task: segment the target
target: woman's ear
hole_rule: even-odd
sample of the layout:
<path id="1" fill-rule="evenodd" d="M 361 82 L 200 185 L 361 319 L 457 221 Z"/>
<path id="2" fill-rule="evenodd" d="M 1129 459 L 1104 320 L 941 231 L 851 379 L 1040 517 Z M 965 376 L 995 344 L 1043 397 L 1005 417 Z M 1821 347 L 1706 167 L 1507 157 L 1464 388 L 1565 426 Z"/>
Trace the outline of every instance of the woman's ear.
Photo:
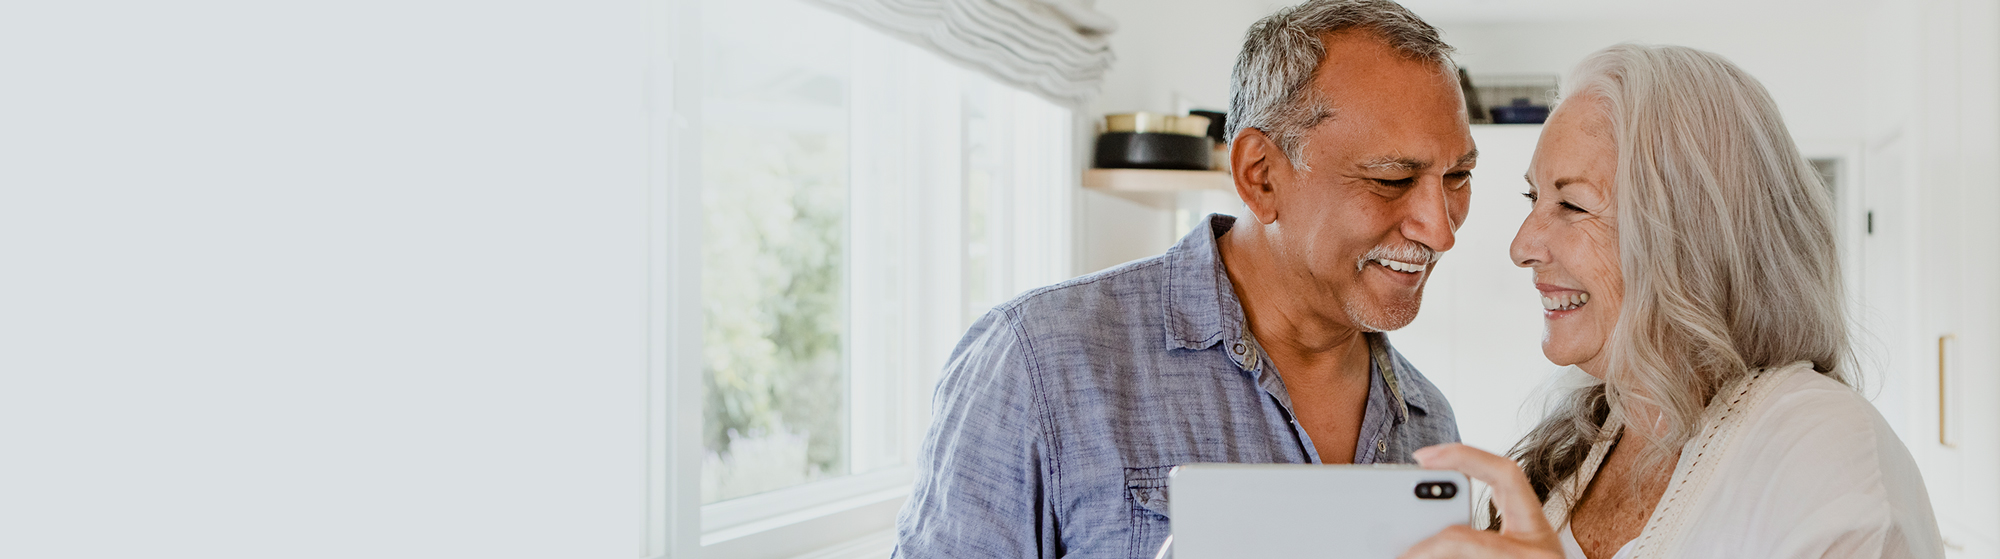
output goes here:
<path id="1" fill-rule="evenodd" d="M 1245 128 L 1239 132 L 1230 147 L 1230 160 L 1232 177 L 1239 197 L 1260 223 L 1268 224 L 1277 221 L 1277 194 L 1273 176 L 1292 170 L 1288 158 L 1272 139 L 1256 128 Z"/>

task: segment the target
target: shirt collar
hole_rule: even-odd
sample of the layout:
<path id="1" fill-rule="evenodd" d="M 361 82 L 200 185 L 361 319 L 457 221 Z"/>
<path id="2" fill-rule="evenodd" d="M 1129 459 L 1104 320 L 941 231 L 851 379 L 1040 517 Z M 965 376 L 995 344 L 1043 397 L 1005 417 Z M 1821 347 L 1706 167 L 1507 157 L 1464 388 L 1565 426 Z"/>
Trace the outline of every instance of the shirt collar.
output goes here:
<path id="1" fill-rule="evenodd" d="M 1205 349 L 1223 341 L 1242 338 L 1243 312 L 1223 265 L 1216 240 L 1233 226 L 1236 217 L 1222 214 L 1211 214 L 1166 253 L 1167 274 L 1164 301 L 1166 345 L 1171 349 Z"/>
<path id="2" fill-rule="evenodd" d="M 1422 391 L 1404 386 L 1404 379 L 1415 376 L 1407 372 L 1414 370 L 1389 343 L 1386 334 L 1379 332 L 1370 332 L 1365 334 L 1369 343 L 1372 366 L 1388 387 L 1392 398 L 1401 405 L 1399 419 L 1408 421 L 1407 412 L 1411 409 L 1429 415 L 1429 404 Z"/>
<path id="3" fill-rule="evenodd" d="M 1237 218 L 1224 214 L 1211 214 L 1170 249 L 1165 256 L 1167 271 L 1164 315 L 1166 344 L 1169 349 L 1205 349 L 1226 341 L 1232 344 L 1225 349 L 1237 363 L 1252 374 L 1262 376 L 1262 350 L 1247 333 L 1243 311 L 1220 257 L 1217 239 L 1232 228 Z M 1390 388 L 1391 397 L 1398 403 L 1399 419 L 1407 420 L 1407 412 L 1411 409 L 1428 414 L 1431 404 L 1421 391 L 1409 389 L 1401 380 L 1414 376 L 1403 372 L 1414 369 L 1389 343 L 1385 334 L 1366 333 L 1370 346 L 1371 366 Z"/>

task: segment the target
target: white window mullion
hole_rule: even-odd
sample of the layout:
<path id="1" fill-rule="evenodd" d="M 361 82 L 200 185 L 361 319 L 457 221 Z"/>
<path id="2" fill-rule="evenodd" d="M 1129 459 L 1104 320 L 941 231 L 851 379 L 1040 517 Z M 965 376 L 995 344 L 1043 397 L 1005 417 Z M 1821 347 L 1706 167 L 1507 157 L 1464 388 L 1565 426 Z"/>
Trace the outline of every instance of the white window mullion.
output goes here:
<path id="1" fill-rule="evenodd" d="M 648 85 L 652 103 L 648 116 L 649 172 L 648 236 L 652 239 L 648 350 L 647 479 L 646 557 L 693 557 L 700 547 L 700 471 L 702 454 L 702 382 L 700 273 L 702 238 L 699 135 L 700 115 L 699 3 L 694 0 L 668 0 L 651 4 L 649 46 L 653 53 Z"/>
<path id="2" fill-rule="evenodd" d="M 907 236 L 896 221 L 910 211 L 906 192 L 912 180 L 907 166 L 901 164 L 916 138 L 907 132 L 919 118 L 903 109 L 903 85 L 909 81 L 906 56 L 893 42 L 867 33 L 852 34 L 851 111 L 860 118 L 850 117 L 850 261 L 849 272 L 851 341 L 849 388 L 850 472 L 861 473 L 900 463 L 900 438 L 894 435 L 898 419 L 896 378 L 913 365 L 907 357 L 908 323 L 904 318 L 908 290 L 913 287 L 909 269 L 916 264 L 903 256 L 910 253 Z"/>
<path id="3" fill-rule="evenodd" d="M 958 72 L 957 68 L 912 50 L 909 55 L 931 79 L 912 80 L 910 106 L 919 117 L 910 127 L 909 136 L 924 138 L 909 150 L 908 167 L 916 173 L 909 198 L 917 203 L 914 212 L 903 220 L 910 225 L 916 248 L 910 253 L 923 264 L 913 269 L 914 295 L 921 303 L 910 311 L 915 369 L 903 379 L 904 393 L 909 396 L 901 405 L 910 420 L 903 430 L 903 456 L 913 464 L 930 418 L 932 391 L 938 371 L 943 367 L 964 326 L 961 314 L 964 301 L 962 256 L 963 160 L 963 115 L 961 79 L 941 79 Z"/>
<path id="4" fill-rule="evenodd" d="M 1070 111 L 1023 92 L 1015 91 L 1008 98 L 1014 107 L 1010 138 L 1013 147 L 1015 178 L 1010 198 L 1012 219 L 1008 222 L 1007 231 L 1013 241 L 1010 297 L 1022 291 L 1070 278 L 1070 244 L 1068 236 L 1071 203 L 1080 173 L 1070 158 Z"/>
<path id="5" fill-rule="evenodd" d="M 1022 172 L 1025 163 L 1017 132 L 1022 115 L 1015 100 L 1015 91 L 981 79 L 981 85 L 987 92 L 985 109 L 991 113 L 984 141 L 992 152 L 992 175 L 994 184 L 987 193 L 988 218 L 984 225 L 984 232 L 991 252 L 984 293 L 979 294 L 986 306 L 994 306 L 1012 299 L 1022 288 L 1017 272 L 1023 263 L 1017 251 L 1021 239 L 1015 227 L 1021 207 L 1017 196 L 1025 190 L 1023 182 L 1030 175 Z"/>

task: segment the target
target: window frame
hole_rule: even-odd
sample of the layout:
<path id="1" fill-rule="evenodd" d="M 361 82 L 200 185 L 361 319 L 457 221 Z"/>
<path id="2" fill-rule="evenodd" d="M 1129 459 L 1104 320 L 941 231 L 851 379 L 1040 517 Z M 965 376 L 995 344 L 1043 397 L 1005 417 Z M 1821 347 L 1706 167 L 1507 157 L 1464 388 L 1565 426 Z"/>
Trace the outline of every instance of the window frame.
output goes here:
<path id="1" fill-rule="evenodd" d="M 647 475 L 645 557 L 874 556 L 893 541 L 894 514 L 908 497 L 915 475 L 916 447 L 928 422 L 929 396 L 939 366 L 972 319 L 967 315 L 963 255 L 950 270 L 926 269 L 913 275 L 921 287 L 948 290 L 960 305 L 912 305 L 921 326 L 903 329 L 916 349 L 916 371 L 902 376 L 907 401 L 897 403 L 907 416 L 904 465 L 829 479 L 706 505 L 701 505 L 703 390 L 701 286 L 702 208 L 700 142 L 702 126 L 700 0 L 655 0 L 649 3 L 648 134 L 650 149 L 648 231 L 651 236 L 649 330 Z M 998 252 L 989 285 L 1009 299 L 1012 293 L 1067 278 L 1078 268 L 1074 225 L 1082 160 L 1074 146 L 1082 134 L 1076 107 L 1051 102 L 1064 118 L 1011 124 L 1014 133 L 1040 134 L 1040 139 L 1011 136 L 1005 150 L 1045 149 L 1033 168 L 1013 168 L 1013 187 L 989 191 L 987 234 Z M 956 254 L 963 247 L 967 157 L 962 114 L 958 141 L 912 145 L 909 185 L 928 185 L 909 202 L 917 227 L 950 234 L 912 235 L 916 251 Z M 913 95 L 921 105 L 962 105 L 958 86 L 940 86 Z M 1029 94 L 998 84 L 1016 98 Z M 933 106 L 918 110 L 937 112 L 947 107 Z"/>
<path id="2" fill-rule="evenodd" d="M 648 193 L 649 277 L 648 336 L 646 462 L 644 556 L 651 558 L 700 556 L 700 494 L 702 402 L 700 335 L 701 192 L 681 185 L 700 185 L 699 157 L 687 157 L 688 146 L 699 146 L 700 116 L 699 62 L 700 42 L 698 3 L 692 0 L 654 0 L 647 4 L 646 128 L 648 151 Z"/>

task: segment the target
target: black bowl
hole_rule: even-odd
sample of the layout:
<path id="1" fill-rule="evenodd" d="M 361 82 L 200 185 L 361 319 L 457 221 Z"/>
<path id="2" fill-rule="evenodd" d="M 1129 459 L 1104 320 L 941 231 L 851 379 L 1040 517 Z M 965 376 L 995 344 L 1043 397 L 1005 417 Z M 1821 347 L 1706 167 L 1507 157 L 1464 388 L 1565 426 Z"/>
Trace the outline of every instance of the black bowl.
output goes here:
<path id="1" fill-rule="evenodd" d="M 1095 147 L 1094 166 L 1098 168 L 1205 170 L 1209 168 L 1213 142 L 1209 137 L 1162 133 L 1132 132 L 1108 132 L 1099 136 Z"/>

